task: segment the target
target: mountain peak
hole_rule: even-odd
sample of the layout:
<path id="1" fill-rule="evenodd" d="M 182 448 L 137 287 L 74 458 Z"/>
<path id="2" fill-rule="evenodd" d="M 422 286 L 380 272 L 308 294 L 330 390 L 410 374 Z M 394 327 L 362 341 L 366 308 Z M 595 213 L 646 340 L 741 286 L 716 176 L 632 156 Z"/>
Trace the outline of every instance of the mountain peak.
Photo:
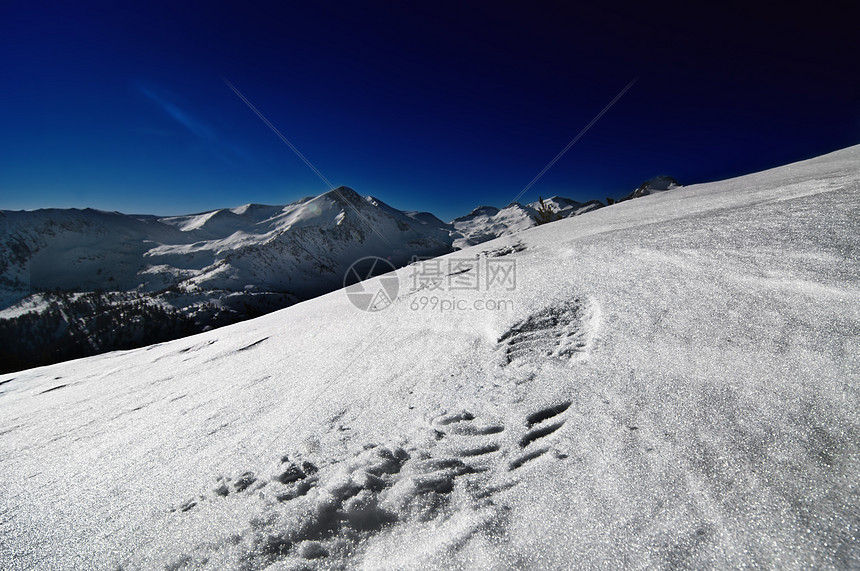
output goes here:
<path id="1" fill-rule="evenodd" d="M 637 191 L 645 191 L 649 190 L 658 191 L 668 190 L 682 186 L 673 177 L 666 175 L 661 175 L 652 178 L 642 183 L 637 189 Z"/>
<path id="2" fill-rule="evenodd" d="M 463 218 L 469 217 L 484 216 L 493 216 L 499 213 L 499 209 L 492 206 L 483 205 L 476 208 Z"/>
<path id="3" fill-rule="evenodd" d="M 679 182 L 672 177 L 667 175 L 660 175 L 647 180 L 641 184 L 630 194 L 619 199 L 618 202 L 624 201 L 656 193 L 674 189 L 682 186 Z"/>
<path id="4" fill-rule="evenodd" d="M 326 192 L 321 196 L 335 197 L 351 201 L 353 200 L 364 201 L 363 197 L 350 187 L 341 185 Z"/>

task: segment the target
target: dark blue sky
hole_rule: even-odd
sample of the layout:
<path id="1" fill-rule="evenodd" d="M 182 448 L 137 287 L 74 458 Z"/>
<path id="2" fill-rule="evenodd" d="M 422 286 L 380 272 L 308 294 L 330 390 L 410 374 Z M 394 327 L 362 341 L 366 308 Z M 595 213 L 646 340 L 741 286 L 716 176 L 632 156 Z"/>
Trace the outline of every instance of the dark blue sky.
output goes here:
<path id="1" fill-rule="evenodd" d="M 87 207 L 138 213 L 179 214 L 253 202 L 281 204 L 328 189 L 242 102 L 222 80 L 228 79 L 331 181 L 380 198 L 397 208 L 430 210 L 446 220 L 482 204 L 505 205 L 634 77 L 640 80 L 521 200 L 559 194 L 580 200 L 621 196 L 653 175 L 668 174 L 687 184 L 739 175 L 860 143 L 860 84 L 857 80 L 858 43 L 850 4 L 808 7 L 805 11 L 783 6 L 773 14 L 721 5 L 656 9 L 647 1 L 628 6 L 606 2 L 580 8 L 563 3 L 255 2 L 3 2 L 0 12 L 0 208 Z"/>

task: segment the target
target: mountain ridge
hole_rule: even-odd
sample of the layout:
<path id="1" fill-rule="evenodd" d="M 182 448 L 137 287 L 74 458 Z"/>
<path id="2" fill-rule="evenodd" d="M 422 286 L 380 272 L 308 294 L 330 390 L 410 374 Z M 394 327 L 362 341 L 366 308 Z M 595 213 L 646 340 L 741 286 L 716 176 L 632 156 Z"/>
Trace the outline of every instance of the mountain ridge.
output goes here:
<path id="1" fill-rule="evenodd" d="M 140 304 L 151 307 L 150 318 L 169 316 L 182 322 L 156 330 L 193 332 L 238 321 L 306 300 L 341 287 L 348 265 L 365 256 L 379 256 L 399 268 L 416 259 L 433 257 L 535 227 L 538 203 L 509 205 L 502 209 L 484 205 L 447 223 L 429 212 L 399 210 L 371 195 L 363 196 L 345 185 L 314 196 L 305 197 L 283 205 L 248 204 L 183 215 L 161 216 L 83 208 L 0 212 L 0 340 L 7 343 L 6 357 L 0 356 L 0 370 L 10 369 L 3 361 L 34 365 L 85 354 L 86 343 L 79 340 L 73 353 L 63 352 L 61 339 L 64 331 L 98 329 L 90 343 L 93 351 L 129 346 L 116 339 L 136 339 L 144 345 L 148 340 L 137 323 L 126 323 L 121 317 Z M 598 201 L 579 202 L 555 195 L 544 202 L 562 218 L 579 215 L 604 206 Z M 114 315 L 117 322 L 132 329 L 113 332 L 95 326 L 98 312 Z M 96 294 L 79 304 L 78 295 L 89 292 Z M 14 335 L 15 329 L 35 332 L 21 336 Z M 116 292 L 124 295 L 102 297 L 102 292 Z M 56 308 L 68 305 L 77 309 L 64 312 Z"/>
<path id="2" fill-rule="evenodd" d="M 534 228 L 433 260 L 445 269 L 467 258 L 477 266 L 515 269 L 515 283 L 471 289 L 413 283 L 411 266 L 394 272 L 403 290 L 383 312 L 360 311 L 343 289 L 256 319 L 175 341 L 0 376 L 0 499 L 0 569 L 329 569 L 691 568 L 858 568 L 860 432 L 857 366 L 860 295 L 856 254 L 860 249 L 860 145 L 825 157 L 731 180 L 692 186 Z"/>

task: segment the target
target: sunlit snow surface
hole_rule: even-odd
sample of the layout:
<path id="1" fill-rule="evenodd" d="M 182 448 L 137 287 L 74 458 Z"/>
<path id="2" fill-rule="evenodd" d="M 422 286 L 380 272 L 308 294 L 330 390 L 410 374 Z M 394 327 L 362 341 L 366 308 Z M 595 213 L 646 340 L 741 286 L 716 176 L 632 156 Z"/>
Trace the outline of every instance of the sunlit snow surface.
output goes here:
<path id="1" fill-rule="evenodd" d="M 339 291 L 258 319 L 166 344 L 0 376 L 0 569 L 216 568 L 221 569 L 607 568 L 860 567 L 860 146 L 817 159 L 725 182 L 685 187 L 528 230 L 449 255 L 449 259 L 516 260 L 515 290 L 457 290 L 425 284 L 415 293 L 414 267 L 401 269 L 400 297 L 386 310 L 362 313 Z M 475 299 L 512 302 L 504 312 L 470 309 Z M 431 310 L 431 297 L 468 302 L 456 311 Z"/>

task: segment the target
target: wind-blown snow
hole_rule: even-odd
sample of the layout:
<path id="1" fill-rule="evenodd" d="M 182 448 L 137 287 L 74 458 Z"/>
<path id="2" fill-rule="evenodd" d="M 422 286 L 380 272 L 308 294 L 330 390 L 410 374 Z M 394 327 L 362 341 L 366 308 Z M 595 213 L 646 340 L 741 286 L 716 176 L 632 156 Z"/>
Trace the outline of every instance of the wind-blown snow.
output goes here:
<path id="1" fill-rule="evenodd" d="M 3 569 L 136 568 L 328 569 L 681 567 L 850 568 L 860 566 L 860 182 L 860 146 L 815 159 L 723 182 L 683 187 L 528 230 L 446 256 L 441 265 L 471 260 L 481 270 L 492 261 L 516 264 L 516 289 L 450 290 L 457 272 L 414 286 L 415 267 L 402 268 L 400 297 L 380 312 L 359 312 L 341 290 L 254 320 L 169 343 L 0 376 L 0 565 Z M 474 303 L 498 301 L 504 311 L 477 310 Z M 440 311 L 443 302 L 463 302 L 458 310 Z"/>

